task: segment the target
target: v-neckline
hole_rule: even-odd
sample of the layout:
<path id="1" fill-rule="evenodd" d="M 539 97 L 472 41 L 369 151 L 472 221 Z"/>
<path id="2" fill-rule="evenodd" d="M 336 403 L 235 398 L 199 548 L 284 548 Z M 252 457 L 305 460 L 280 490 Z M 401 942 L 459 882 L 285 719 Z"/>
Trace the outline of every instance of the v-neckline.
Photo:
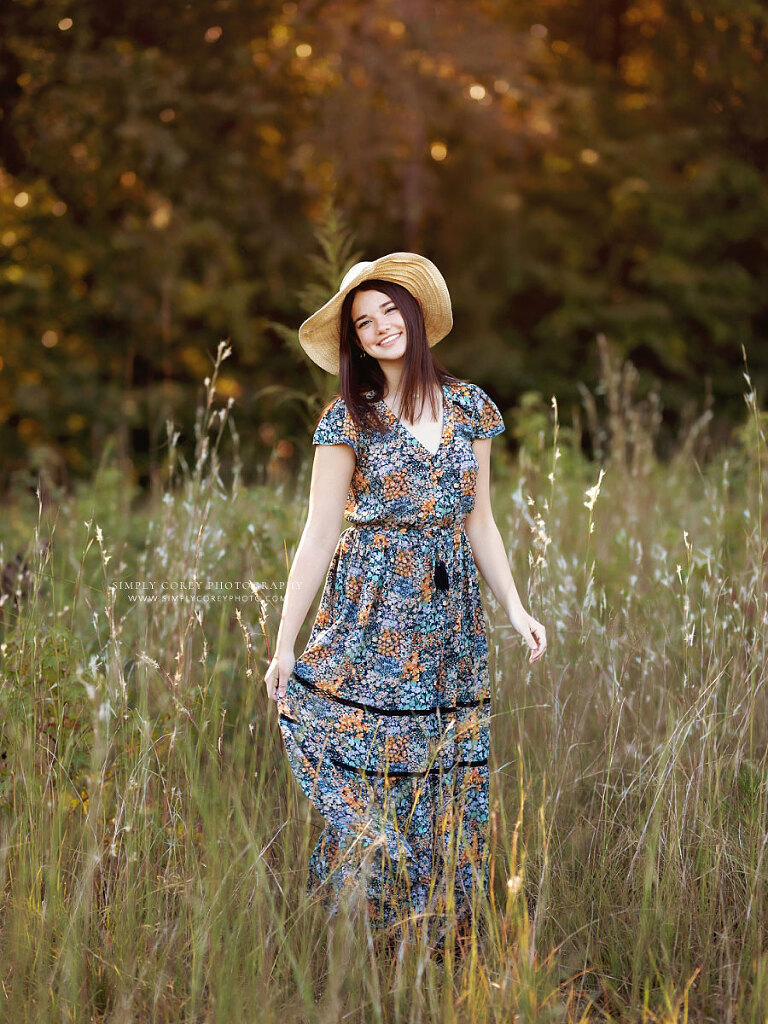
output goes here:
<path id="1" fill-rule="evenodd" d="M 440 441 L 437 449 L 433 452 L 410 430 L 406 427 L 402 421 L 382 399 L 377 402 L 382 406 L 390 418 L 426 455 L 433 459 L 439 455 L 447 438 L 450 414 L 445 385 L 441 385 L 442 403 L 442 427 Z"/>

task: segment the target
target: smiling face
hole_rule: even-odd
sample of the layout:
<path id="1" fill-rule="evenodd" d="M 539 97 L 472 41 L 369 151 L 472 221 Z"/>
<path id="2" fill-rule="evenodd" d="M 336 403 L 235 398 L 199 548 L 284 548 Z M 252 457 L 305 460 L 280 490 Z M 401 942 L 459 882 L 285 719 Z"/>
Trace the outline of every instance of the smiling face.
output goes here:
<path id="1" fill-rule="evenodd" d="M 379 361 L 400 359 L 404 356 L 407 346 L 407 329 L 400 311 L 392 299 L 384 293 L 374 290 L 356 292 L 351 309 L 351 319 L 361 346 L 366 353 Z"/>

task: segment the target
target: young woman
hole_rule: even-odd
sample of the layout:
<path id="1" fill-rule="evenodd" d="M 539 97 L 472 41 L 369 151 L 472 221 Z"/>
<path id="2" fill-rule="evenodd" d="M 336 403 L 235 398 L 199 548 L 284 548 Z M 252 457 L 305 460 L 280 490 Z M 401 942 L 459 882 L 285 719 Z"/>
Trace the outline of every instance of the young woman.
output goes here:
<path id="1" fill-rule="evenodd" d="M 307 893 L 318 893 L 331 915 L 338 909 L 338 893 L 347 882 L 361 885 L 371 923 L 384 926 L 416 916 L 430 916 L 443 935 L 448 914 L 455 913 L 460 928 L 468 926 L 478 894 L 487 887 L 488 756 L 491 703 L 487 637 L 477 569 L 531 650 L 530 661 L 537 661 L 546 649 L 545 629 L 522 607 L 488 497 L 491 437 L 505 430 L 500 411 L 480 387 L 452 376 L 437 363 L 431 350 L 452 328 L 451 300 L 444 279 L 432 262 L 415 253 L 395 253 L 351 267 L 335 296 L 301 325 L 298 339 L 309 356 L 327 371 L 340 374 L 340 394 L 325 408 L 314 433 L 315 452 L 307 520 L 290 572 L 274 656 L 265 677 L 269 697 L 277 701 L 279 725 L 291 767 L 303 791 L 327 821 L 310 859 Z M 324 576 L 325 584 L 307 646 L 296 660 L 295 640 Z M 339 536 L 344 516 L 352 525 Z"/>

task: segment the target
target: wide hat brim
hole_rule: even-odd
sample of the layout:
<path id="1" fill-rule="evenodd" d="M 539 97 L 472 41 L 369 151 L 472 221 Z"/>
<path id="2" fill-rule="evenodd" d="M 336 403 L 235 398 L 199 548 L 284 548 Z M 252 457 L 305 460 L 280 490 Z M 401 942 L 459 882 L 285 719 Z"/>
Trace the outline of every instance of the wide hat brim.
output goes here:
<path id="1" fill-rule="evenodd" d="M 428 344 L 432 347 L 450 332 L 453 322 L 450 297 L 446 282 L 437 267 L 427 258 L 415 253 L 395 252 L 372 261 L 364 261 L 353 266 L 343 278 L 338 292 L 300 326 L 298 334 L 300 344 L 309 357 L 326 371 L 339 374 L 340 314 L 345 296 L 358 285 L 367 280 L 377 278 L 397 283 L 405 287 L 419 302 L 422 310 Z"/>

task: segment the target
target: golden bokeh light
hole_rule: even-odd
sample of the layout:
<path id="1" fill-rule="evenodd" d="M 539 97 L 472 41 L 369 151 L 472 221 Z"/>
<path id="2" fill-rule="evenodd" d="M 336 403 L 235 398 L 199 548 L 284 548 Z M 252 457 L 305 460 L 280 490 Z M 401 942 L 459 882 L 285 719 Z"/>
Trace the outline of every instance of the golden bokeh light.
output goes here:
<path id="1" fill-rule="evenodd" d="M 242 393 L 242 386 L 236 378 L 228 375 L 220 375 L 216 383 L 216 389 L 217 393 L 227 398 L 231 397 L 236 399 L 241 397 Z"/>
<path id="2" fill-rule="evenodd" d="M 550 120 L 541 115 L 534 115 L 530 122 L 532 130 L 540 134 L 547 135 L 552 133 L 554 129 Z"/>
<path id="3" fill-rule="evenodd" d="M 469 89 L 469 96 L 475 100 L 481 100 L 485 98 L 486 94 L 486 89 L 481 83 L 473 83 Z"/>
<path id="4" fill-rule="evenodd" d="M 258 133 L 264 142 L 269 145 L 274 146 L 278 145 L 283 140 L 283 135 L 279 129 L 273 125 L 269 124 L 264 124 L 259 126 Z"/>
<path id="5" fill-rule="evenodd" d="M 58 333 L 52 329 L 48 329 L 42 334 L 41 341 L 44 347 L 48 348 L 52 348 L 57 345 L 59 340 Z"/>
<path id="6" fill-rule="evenodd" d="M 23 441 L 28 442 L 33 440 L 40 435 L 40 424 L 36 420 L 26 417 L 19 420 L 17 427 L 17 431 L 19 438 Z"/>
<path id="7" fill-rule="evenodd" d="M 281 47 L 287 43 L 293 34 L 292 28 L 282 23 L 278 23 L 272 26 L 270 33 L 271 40 L 274 46 Z"/>
<path id="8" fill-rule="evenodd" d="M 436 141 L 431 144 L 430 149 L 430 154 L 433 160 L 440 162 L 446 159 L 448 151 L 447 146 L 442 142 Z"/>
<path id="9" fill-rule="evenodd" d="M 79 413 L 70 413 L 66 418 L 66 425 L 68 430 L 73 433 L 79 432 L 85 428 L 88 422 L 85 416 Z"/>
<path id="10" fill-rule="evenodd" d="M 312 45 L 305 43 L 301 43 L 296 46 L 295 51 L 296 55 L 300 58 L 304 59 L 309 57 L 312 53 Z"/>
<path id="11" fill-rule="evenodd" d="M 67 31 L 73 27 L 73 19 L 69 17 L 66 17 L 61 19 L 58 23 L 59 30 L 63 31 Z"/>
<path id="12" fill-rule="evenodd" d="M 629 85 L 635 87 L 640 87 L 645 85 L 649 82 L 652 71 L 652 65 L 650 60 L 647 55 L 639 54 L 622 57 L 619 62 L 620 72 L 625 82 Z"/>
<path id="13" fill-rule="evenodd" d="M 218 41 L 224 32 L 220 26 L 211 26 L 205 31 L 204 38 L 207 43 L 212 43 Z"/>
<path id="14" fill-rule="evenodd" d="M 14 204 L 17 208 L 23 208 L 27 206 L 30 198 L 28 192 L 21 191 L 15 195 L 13 200 Z"/>
<path id="15" fill-rule="evenodd" d="M 599 154 L 594 149 L 586 148 L 581 151 L 580 156 L 581 161 L 586 164 L 595 164 L 599 159 Z"/>
<path id="16" fill-rule="evenodd" d="M 170 202 L 164 202 L 159 205 L 152 213 L 150 217 L 151 222 L 154 227 L 160 230 L 164 229 L 170 224 L 172 210 Z"/>

